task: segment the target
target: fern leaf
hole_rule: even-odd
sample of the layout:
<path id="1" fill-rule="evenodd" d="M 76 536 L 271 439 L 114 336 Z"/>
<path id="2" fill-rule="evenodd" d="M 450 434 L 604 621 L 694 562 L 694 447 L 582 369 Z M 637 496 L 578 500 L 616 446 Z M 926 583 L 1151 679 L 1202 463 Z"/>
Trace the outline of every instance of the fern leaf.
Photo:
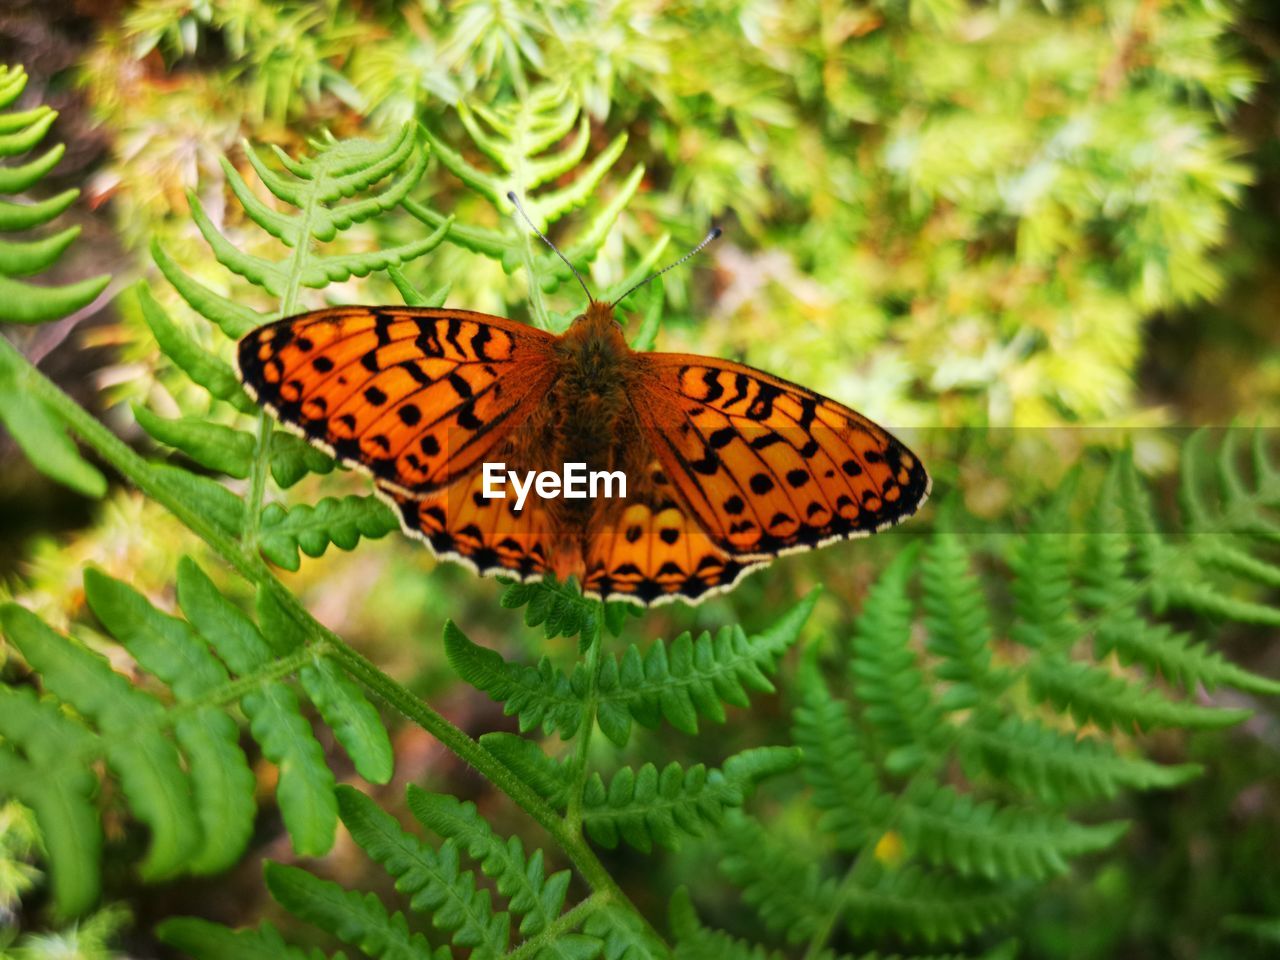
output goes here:
<path id="1" fill-rule="evenodd" d="M 73 228 L 44 239 L 22 243 L 0 240 L 0 321 L 30 324 L 42 323 L 64 317 L 92 302 L 108 284 L 110 278 L 105 275 L 61 286 L 33 285 L 12 278 L 42 272 L 54 264 L 77 236 L 78 230 Z M 23 230 L 44 225 L 63 212 L 78 195 L 78 191 L 71 190 L 41 203 L 26 205 L 0 199 L 0 231 Z M 0 157 L 16 156 L 34 148 L 46 134 L 58 113 L 44 106 L 22 113 L 5 115 L 22 124 L 0 136 Z M 35 160 L 18 166 L 5 168 L 0 183 L 0 194 L 10 195 L 25 192 L 51 171 L 63 154 L 61 148 L 54 148 Z M 7 100 L 11 103 L 26 85 L 26 72 L 20 68 L 5 68 Z"/>
<path id="2" fill-rule="evenodd" d="M 1015 622 L 1010 635 L 1017 642 L 1034 649 L 1060 650 L 1068 648 L 1079 636 L 1080 628 L 1073 611 L 1072 561 L 1069 538 L 1062 535 L 1067 527 L 1068 507 L 1077 482 L 1076 474 L 1071 474 L 1062 485 L 1054 502 L 1034 517 L 1029 533 L 1017 541 L 1009 558 L 1009 565 L 1014 575 L 1013 590 Z"/>
<path id="3" fill-rule="evenodd" d="M 155 440 L 179 450 L 200 465 L 217 472 L 240 479 L 248 478 L 250 472 L 256 441 L 252 434 L 196 417 L 170 419 L 161 418 L 144 407 L 134 404 L 133 410 L 136 421 Z"/>
<path id="4" fill-rule="evenodd" d="M 402 830 L 392 817 L 379 809 L 371 800 L 352 788 L 344 786 L 338 789 L 337 795 L 343 821 L 358 844 L 396 879 L 396 889 L 409 896 L 413 910 L 430 912 L 435 926 L 450 932 L 455 945 L 473 948 L 472 956 L 479 960 L 500 957 L 506 950 L 509 938 L 509 914 L 493 912 L 488 891 L 477 891 L 472 873 L 460 871 L 458 847 L 449 840 L 437 852 Z"/>
<path id="5" fill-rule="evenodd" d="M 509 899 L 509 908 L 513 914 L 523 917 L 518 931 L 524 936 L 532 936 L 546 929 L 561 912 L 571 876 L 567 870 L 544 877 L 543 854 L 537 850 L 527 859 L 518 836 L 502 841 L 477 812 L 474 804 L 462 802 L 451 796 L 429 793 L 410 785 L 408 797 L 409 807 L 419 821 L 445 839 L 453 840 L 480 864 L 485 875 L 494 879 L 498 893 Z"/>
<path id="6" fill-rule="evenodd" d="M 98 498 L 106 494 L 107 482 L 103 474 L 81 456 L 65 427 L 41 401 L 27 391 L 23 373 L 0 360 L 0 420 L 35 468 L 52 479 L 83 495 Z"/>
<path id="7" fill-rule="evenodd" d="M 332 847 L 338 814 L 333 795 L 334 777 L 294 691 L 279 681 L 267 681 L 245 695 L 240 704 L 250 722 L 250 731 L 266 757 L 280 768 L 277 798 L 284 821 L 298 853 L 320 856 Z M 178 601 L 189 621 L 238 676 L 249 676 L 272 660 L 272 648 L 245 614 L 224 598 L 195 563 L 185 557 L 179 567 Z"/>
<path id="8" fill-rule="evenodd" d="M 942 698 L 941 708 L 949 710 L 965 709 L 974 706 L 991 684 L 991 651 L 993 635 L 982 590 L 976 578 L 970 570 L 968 557 L 958 537 L 944 532 L 935 536 L 926 550 L 921 565 L 921 579 L 928 648 L 940 661 L 936 671 L 938 678 L 952 683 Z"/>
<path id="9" fill-rule="evenodd" d="M 748 690 L 769 693 L 775 690 L 767 675 L 773 673 L 781 656 L 795 642 L 817 599 L 816 590 L 760 634 L 748 637 L 739 626 L 724 627 L 713 637 L 705 632 L 695 640 L 686 632 L 668 646 L 659 639 L 643 655 L 635 645 L 628 647 L 619 664 L 611 654 L 602 659 L 598 675 L 598 721 L 603 732 L 620 747 L 629 740 L 632 720 L 652 729 L 658 727 L 663 719 L 684 733 L 697 734 L 699 715 L 722 724 L 726 718 L 722 703 L 740 707 L 749 706 Z"/>
<path id="10" fill-rule="evenodd" d="M 563 764 L 552 759 L 535 743 L 523 737 L 501 732 L 495 732 L 481 735 L 480 743 L 520 777 L 528 785 L 557 809 L 562 808 L 567 801 L 569 786 L 568 772 Z"/>
<path id="11" fill-rule="evenodd" d="M 1179 786 L 1203 772 L 1199 764 L 1162 765 L 1139 757 L 1120 755 L 1109 741 L 1096 737 L 1079 737 L 1015 715 L 996 716 L 985 712 L 959 729 L 959 755 L 971 777 L 985 771 L 998 781 L 1008 783 L 1049 803 L 1060 804 L 1071 801 L 1115 797 L 1121 788 L 1150 789 Z"/>
<path id="12" fill-rule="evenodd" d="M 814 664 L 810 662 L 800 676 L 801 702 L 794 715 L 792 731 L 793 742 L 802 749 L 801 771 L 813 792 L 813 802 L 823 813 L 818 826 L 832 835 L 837 849 L 855 851 L 884 830 L 891 798 L 882 792 L 875 768 L 864 751 L 860 737 L 844 705 L 832 697 Z"/>
<path id="13" fill-rule="evenodd" d="M 798 751 L 768 747 L 748 750 L 729 759 L 722 770 L 707 771 L 701 764 L 685 769 L 673 761 L 660 772 L 654 764 L 644 764 L 637 772 L 626 766 L 615 774 L 607 787 L 598 773 L 591 776 L 583 790 L 583 824 L 593 840 L 612 850 L 621 840 L 646 853 L 651 852 L 655 843 L 669 849 L 679 849 L 681 835 L 702 836 L 706 827 L 720 824 L 728 808 L 741 806 L 758 780 L 793 768 L 799 760 Z"/>
<path id="14" fill-rule="evenodd" d="M 433 955 L 447 959 L 450 955 L 447 947 L 435 954 L 421 933 L 411 933 L 404 915 L 398 912 L 390 913 L 374 894 L 347 890 L 335 883 L 318 878 L 304 870 L 268 861 L 264 866 L 264 876 L 272 897 L 294 916 L 324 930 L 368 956 L 385 960 L 422 960 Z"/>
<path id="15" fill-rule="evenodd" d="M 244 413 L 254 410 L 252 402 L 244 392 L 230 365 L 205 350 L 177 326 L 157 302 L 144 282 L 139 282 L 136 288 L 143 317 L 161 349 L 192 381 L 203 387 L 215 398 L 231 403 Z"/>
<path id="16" fill-rule="evenodd" d="M 192 278 L 170 257 L 157 241 L 153 241 L 151 248 L 152 258 L 161 272 L 182 298 L 201 315 L 212 322 L 230 339 L 238 339 L 274 317 L 254 310 L 216 292 Z"/>
<path id="17" fill-rule="evenodd" d="M 582 925 L 583 933 L 601 942 L 601 954 L 604 960 L 667 960 L 671 952 L 632 911 L 610 903 L 592 911 Z"/>
<path id="18" fill-rule="evenodd" d="M 823 917 L 838 909 L 839 899 L 836 882 L 823 878 L 818 863 L 770 833 L 758 822 L 744 815 L 729 815 L 719 835 L 727 853 L 720 862 L 720 870 L 742 893 L 743 900 L 752 906 L 766 927 L 793 944 L 803 942 L 812 937 Z"/>
<path id="19" fill-rule="evenodd" d="M 327 497 L 312 505 L 301 504 L 286 508 L 278 504 L 269 504 L 263 509 L 259 543 L 265 556 L 284 569 L 295 571 L 300 568 L 299 551 L 311 557 L 320 557 L 331 543 L 344 551 L 354 549 L 361 537 L 377 539 L 400 527 L 390 508 L 375 497 L 352 495 L 340 499 Z"/>
<path id="20" fill-rule="evenodd" d="M 273 479 L 282 490 L 291 487 L 309 473 L 324 474 L 332 472 L 337 464 L 330 456 L 294 434 L 276 430 L 272 435 L 270 453 L 270 467 Z"/>
<path id="21" fill-rule="evenodd" d="M 99 785 L 93 771 L 77 759 L 97 752 L 91 734 L 66 716 L 52 701 L 38 701 L 32 689 L 0 686 L 0 736 L 7 742 L 0 745 L 0 792 L 18 798 L 33 810 L 41 830 L 48 859 L 55 914 L 61 919 L 75 916 L 90 908 L 98 898 L 103 836 L 93 798 Z M 71 764 L 51 764 L 49 758 L 71 757 Z M 28 756 L 20 758 L 13 748 L 21 747 Z"/>
<path id="22" fill-rule="evenodd" d="M 564 740 L 576 734 L 582 724 L 586 691 L 586 671 L 577 671 L 572 682 L 544 656 L 536 668 L 508 663 L 496 652 L 472 643 L 452 621 L 447 621 L 444 630 L 445 651 L 451 665 L 465 681 L 503 704 L 505 714 L 517 716 L 522 732 L 541 727 L 545 733 L 559 732 Z"/>
<path id="23" fill-rule="evenodd" d="M 1251 715 L 1249 710 L 1205 707 L 1195 704 L 1171 700 L 1155 689 L 1138 685 L 1096 667 L 1055 657 L 1034 660 L 1027 671 L 1030 689 L 1034 697 L 1069 712 L 1081 724 L 1093 722 L 1107 729 L 1148 729 L 1160 727 L 1217 728 L 1239 723 Z"/>
<path id="24" fill-rule="evenodd" d="M 1022 891 L 1016 887 L 991 885 L 984 882 L 928 873 L 916 867 L 891 870 L 876 866 L 868 871 L 868 878 L 849 895 L 845 915 L 846 926 L 852 935 L 887 934 L 908 939 L 922 939 L 930 943 L 958 943 L 1007 921 L 1014 916 Z"/>
<path id="25" fill-rule="evenodd" d="M 922 668 L 909 644 L 913 613 L 907 589 L 914 552 L 903 553 L 889 565 L 868 594 L 857 624 L 852 644 L 853 654 L 849 667 L 854 689 L 866 720 L 890 751 L 886 763 L 892 772 L 901 773 L 917 768 L 933 750 L 932 743 L 943 726 Z"/>
<path id="26" fill-rule="evenodd" d="M 230 716 L 211 705 L 180 717 L 174 728 L 177 741 L 187 759 L 192 791 L 201 826 L 202 848 L 187 867 L 194 873 L 214 873 L 231 865 L 245 849 L 253 829 L 255 778 L 239 745 L 239 731 Z M 191 703 L 229 683 L 228 673 L 184 620 L 161 613 L 132 588 L 91 568 L 85 572 L 85 597 L 98 620 L 125 646 L 142 667 L 169 685 L 179 702 Z"/>
<path id="27" fill-rule="evenodd" d="M 540 581 L 525 583 L 507 583 L 500 601 L 504 609 L 525 609 L 524 622 L 531 627 L 541 626 L 549 640 L 560 636 L 595 636 L 601 605 L 583 596 L 573 581 L 559 582 L 552 577 L 547 577 Z M 610 607 L 625 606 L 610 603 Z"/>
<path id="28" fill-rule="evenodd" d="M 119 781 L 131 809 L 150 828 L 151 842 L 139 870 L 149 880 L 170 876 L 180 871 L 201 846 L 197 817 L 176 747 L 160 733 L 164 710 L 158 700 L 135 688 L 100 656 L 74 644 L 45 625 L 37 616 L 12 603 L 0 609 L 0 622 L 7 637 L 41 676 L 45 688 L 69 704 L 102 732 L 102 751 Z"/>
<path id="29" fill-rule="evenodd" d="M 243 501 L 235 494 L 219 483 L 206 477 L 199 476 L 183 469 L 163 464 L 153 464 L 150 468 L 152 478 L 164 486 L 171 496 L 203 515 L 228 536 L 237 536 L 242 526 L 245 511 Z"/>
<path id="30" fill-rule="evenodd" d="M 764 946 L 733 938 L 724 932 L 705 928 L 697 915 L 686 887 L 680 887 L 674 892 L 669 908 L 670 925 L 676 941 L 674 956 L 677 960 L 783 960 L 783 954 L 776 951 L 770 951 Z"/>
<path id="31" fill-rule="evenodd" d="M 1125 831 L 1126 823 L 1086 825 L 1073 822 L 1062 815 L 1038 810 L 998 806 L 993 801 L 979 802 L 946 786 L 922 783 L 909 791 L 901 816 L 902 831 L 909 845 L 935 864 L 950 866 L 963 875 L 979 875 L 987 878 L 1040 879 L 1066 871 L 1069 857 L 1105 849 Z"/>
<path id="32" fill-rule="evenodd" d="M 328 960 L 327 955 L 318 950 L 305 950 L 288 944 L 272 925 L 264 923 L 258 928 L 235 930 L 198 918 L 180 917 L 164 921 L 157 928 L 157 934 L 162 941 L 198 960 Z M 344 954 L 338 952 L 331 960 L 345 960 Z"/>
<path id="33" fill-rule="evenodd" d="M 1100 659 L 1113 651 L 1125 665 L 1139 663 L 1168 680 L 1191 691 L 1198 682 L 1208 687 L 1229 686 L 1261 694 L 1280 695 L 1280 683 L 1249 672 L 1231 663 L 1202 644 L 1193 643 L 1189 635 L 1163 624 L 1153 624 L 1135 615 L 1117 615 L 1103 621 L 1095 633 L 1095 655 Z"/>
<path id="34" fill-rule="evenodd" d="M 299 678 L 303 689 L 354 764 L 357 772 L 370 783 L 383 784 L 388 783 L 393 773 L 394 757 L 387 730 L 376 709 L 356 684 L 331 661 L 322 657 L 317 657 L 299 671 Z"/>

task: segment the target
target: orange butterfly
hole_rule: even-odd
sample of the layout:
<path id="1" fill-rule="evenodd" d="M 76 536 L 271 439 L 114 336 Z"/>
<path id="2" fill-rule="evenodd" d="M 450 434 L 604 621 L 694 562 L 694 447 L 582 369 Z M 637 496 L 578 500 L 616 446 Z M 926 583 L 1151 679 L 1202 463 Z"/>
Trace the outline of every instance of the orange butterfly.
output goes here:
<path id="1" fill-rule="evenodd" d="M 275 417 L 342 462 L 371 475 L 380 494 L 394 506 L 407 534 L 424 540 L 437 556 L 466 564 L 481 575 L 506 575 L 522 580 L 576 575 L 588 596 L 650 605 L 678 599 L 693 602 L 730 587 L 777 556 L 879 531 L 914 513 L 929 495 L 930 479 L 918 458 L 888 432 L 849 408 L 795 384 L 742 364 L 697 355 L 635 352 L 628 346 L 610 304 L 593 299 L 559 337 L 508 319 L 465 310 L 404 307 L 336 307 L 280 320 L 249 333 L 237 346 L 238 371 L 247 391 Z M 626 498 L 570 499 L 529 494 L 526 503 L 486 496 L 484 463 L 499 463 L 519 475 L 582 462 L 591 471 L 621 471 L 626 479 Z"/>

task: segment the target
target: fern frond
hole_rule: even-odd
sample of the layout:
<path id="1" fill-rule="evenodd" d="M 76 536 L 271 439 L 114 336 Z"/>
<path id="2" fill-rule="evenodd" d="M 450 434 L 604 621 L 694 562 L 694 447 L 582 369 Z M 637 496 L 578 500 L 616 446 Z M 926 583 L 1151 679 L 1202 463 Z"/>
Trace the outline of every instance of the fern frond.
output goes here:
<path id="1" fill-rule="evenodd" d="M 1037 721 L 1010 714 L 1000 716 L 993 711 L 984 711 L 958 730 L 958 752 L 967 772 L 973 777 L 984 771 L 998 782 L 1005 782 L 1048 803 L 1061 804 L 1076 800 L 1114 797 L 1122 788 L 1147 789 L 1170 788 L 1186 782 L 1203 771 L 1199 764 L 1162 765 L 1136 756 L 1122 756 L 1110 742 L 1098 737 L 1074 735 L 1042 725 Z"/>
<path id="2" fill-rule="evenodd" d="M 570 786 L 570 777 L 565 765 L 551 758 L 535 743 L 523 737 L 501 732 L 494 732 L 480 736 L 480 743 L 517 774 L 528 785 L 558 810 L 566 804 Z"/>
<path id="3" fill-rule="evenodd" d="M 586 690 L 585 668 L 580 668 L 572 681 L 551 664 L 550 658 L 543 657 L 535 667 L 508 663 L 496 652 L 472 643 L 452 621 L 447 621 L 444 630 L 445 649 L 451 665 L 465 681 L 504 705 L 504 714 L 518 716 L 521 731 L 540 728 L 546 733 L 559 732 L 564 740 L 577 733 L 582 723 Z"/>
<path id="4" fill-rule="evenodd" d="M 864 751 L 862 740 L 844 704 L 832 697 L 815 664 L 808 662 L 799 679 L 801 702 L 793 714 L 792 740 L 802 751 L 801 770 L 813 793 L 813 803 L 823 812 L 818 826 L 831 835 L 838 850 L 855 851 L 884 830 L 892 798 L 882 791 L 874 764 Z"/>
<path id="5" fill-rule="evenodd" d="M 228 709 L 238 703 L 263 754 L 280 768 L 275 796 L 296 850 L 319 855 L 331 847 L 337 820 L 333 775 L 295 690 L 285 682 L 293 674 L 363 776 L 382 783 L 391 777 L 393 756 L 385 728 L 361 690 L 332 664 L 292 638 L 284 650 L 276 649 L 247 615 L 226 599 L 188 557 L 180 562 L 176 594 L 186 620 L 161 612 L 130 586 L 90 568 L 85 575 L 85 597 L 98 622 L 125 648 L 158 689 L 155 695 L 132 683 L 98 655 L 50 629 L 32 613 L 13 604 L 0 608 L 0 627 L 38 675 L 46 698 L 37 700 L 32 691 L 3 688 L 4 716 L 0 718 L 0 782 L 34 809 L 48 844 L 56 907 L 62 916 L 87 910 L 97 893 L 102 834 L 91 799 L 99 780 L 93 763 L 101 757 L 133 815 L 147 826 L 152 840 L 139 871 L 145 881 L 221 871 L 238 859 L 249 840 L 256 811 L 257 783 L 240 743 L 240 732 Z"/>
<path id="6" fill-rule="evenodd" d="M 741 892 L 743 900 L 752 906 L 767 928 L 794 944 L 807 940 L 815 934 L 824 917 L 841 909 L 837 882 L 823 876 L 820 864 L 769 832 L 757 821 L 745 815 L 731 813 L 725 820 L 719 835 L 725 853 L 719 864 L 721 871 Z"/>
<path id="7" fill-rule="evenodd" d="M 943 532 L 934 536 L 925 551 L 920 566 L 924 616 L 929 651 L 940 660 L 935 671 L 938 679 L 951 683 L 938 704 L 945 710 L 965 709 L 974 706 L 993 685 L 991 673 L 991 649 L 994 636 L 981 586 L 969 567 L 969 560 L 959 538 L 953 534 Z"/>
<path id="8" fill-rule="evenodd" d="M 906 772 L 919 767 L 934 750 L 933 744 L 942 724 L 921 664 L 911 648 L 912 605 L 906 592 L 914 553 L 906 550 L 888 566 L 868 595 L 856 625 L 849 668 L 853 686 L 867 723 L 873 728 L 883 748 L 889 752 L 885 762 L 893 772 Z"/>
<path id="9" fill-rule="evenodd" d="M 734 938 L 723 932 L 706 928 L 697 915 L 687 888 L 679 887 L 673 895 L 669 907 L 670 925 L 676 941 L 674 956 L 677 960 L 784 960 L 784 954 L 770 950 L 761 945 Z"/>
<path id="10" fill-rule="evenodd" d="M 915 866 L 891 869 L 877 865 L 867 870 L 867 878 L 850 893 L 845 914 L 845 923 L 850 933 L 856 936 L 883 934 L 932 943 L 958 943 L 1008 921 L 1015 913 L 1024 890 L 1006 885 L 997 886 L 978 880 L 970 880 L 927 872 Z"/>
<path id="11" fill-rule="evenodd" d="M 426 958 L 450 960 L 451 953 L 446 945 L 434 951 L 422 934 L 410 931 L 406 918 L 399 912 L 391 913 L 374 894 L 348 890 L 335 883 L 321 879 L 302 869 L 268 861 L 264 866 L 264 876 L 272 897 L 294 916 L 327 932 L 371 957 L 381 960 L 422 960 Z"/>
<path id="12" fill-rule="evenodd" d="M 583 791 L 583 824 L 592 839 L 611 850 L 622 841 L 648 854 L 655 844 L 679 850 L 681 835 L 702 836 L 707 828 L 720 824 L 726 810 L 743 805 L 758 780 L 792 769 L 800 759 L 797 751 L 786 748 L 752 748 L 728 759 L 722 769 L 709 771 L 701 764 L 685 769 L 673 761 L 660 771 L 650 762 L 636 771 L 627 766 L 616 772 L 607 787 L 599 774 L 592 774 Z"/>
<path id="13" fill-rule="evenodd" d="M 442 837 L 454 841 L 479 863 L 485 875 L 494 879 L 498 893 L 509 899 L 511 912 L 523 918 L 518 929 L 522 936 L 530 936 L 545 930 L 561 912 L 570 880 L 570 872 L 566 870 L 545 877 L 542 851 L 536 851 L 527 859 L 518 836 L 503 841 L 478 814 L 474 804 L 462 802 L 451 796 L 429 793 L 411 785 L 408 796 L 410 809 L 419 821 Z"/>
<path id="14" fill-rule="evenodd" d="M 81 494 L 96 498 L 104 495 L 108 486 L 104 475 L 81 456 L 63 423 L 47 405 L 31 394 L 27 384 L 28 372 L 25 365 L 10 360 L 7 354 L 0 354 L 0 420 L 37 471 Z M 70 227 L 55 234 L 32 240 L 0 240 L 0 322 L 39 324 L 65 317 L 93 302 L 105 289 L 111 278 L 104 275 L 61 286 L 38 285 L 17 279 L 45 271 L 53 266 L 79 235 L 80 227 Z M 45 136 L 58 113 L 44 105 L 22 112 L 0 112 L 5 133 L 0 136 L 0 158 L 16 156 L 31 150 Z M 23 204 L 0 198 L 0 232 L 23 231 L 44 226 L 63 213 L 79 195 L 79 190 L 71 189 L 43 201 Z M 62 144 L 25 163 L 0 167 L 0 197 L 25 193 L 52 171 L 65 152 Z M 0 111 L 11 106 L 26 86 L 27 76 L 22 67 L 0 66 Z"/>
<path id="15" fill-rule="evenodd" d="M 331 958 L 317 949 L 307 950 L 288 944 L 273 925 L 265 922 L 257 928 L 235 930 L 198 918 L 180 917 L 166 920 L 157 927 L 157 934 L 162 941 L 197 960 L 345 960 L 345 956 L 340 952 Z"/>
<path id="16" fill-rule="evenodd" d="M 907 792 L 899 820 L 908 845 L 936 865 L 952 867 L 963 875 L 976 875 L 992 879 L 1041 879 L 1067 871 L 1068 858 L 1105 849 L 1127 829 L 1123 822 L 1095 825 L 1078 824 L 1061 814 L 1027 808 L 1000 806 L 992 801 L 980 802 L 947 786 L 920 782 Z"/>
<path id="17" fill-rule="evenodd" d="M 749 691 L 768 693 L 775 691 L 769 679 L 785 651 L 795 643 L 819 596 L 816 590 L 762 632 L 748 637 L 738 625 L 723 628 L 713 637 L 704 631 L 695 641 L 688 632 L 681 635 L 668 646 L 658 639 L 643 655 L 634 644 L 627 649 L 619 663 L 611 654 L 602 658 L 597 683 L 598 704 L 597 719 L 604 734 L 620 747 L 629 740 L 632 720 L 648 728 L 657 728 L 664 719 L 681 732 L 697 734 L 699 714 L 720 724 L 727 719 L 722 704 L 741 707 L 749 706 Z"/>
<path id="18" fill-rule="evenodd" d="M 15 278 L 48 270 L 60 257 L 81 232 L 76 226 L 42 239 L 17 242 L 0 239 L 0 321 L 35 325 L 64 317 L 92 302 L 106 287 L 110 278 L 104 275 L 59 287 L 34 285 Z M 32 149 L 42 140 L 58 115 L 55 110 L 43 106 L 18 114 L 0 114 L 15 121 L 0 139 L 0 157 L 18 156 Z M 18 204 L 0 199 L 0 231 L 26 230 L 46 225 L 67 209 L 80 193 L 73 188 L 38 204 Z M 65 149 L 59 144 L 28 163 L 0 168 L 0 195 L 22 194 L 38 184 L 59 162 Z M 0 67 L 0 111 L 11 106 L 25 89 L 27 77 L 22 67 Z"/>
<path id="19" fill-rule="evenodd" d="M 327 252 L 318 246 L 398 205 L 425 172 L 427 160 L 413 124 L 409 123 L 381 142 L 353 139 L 318 143 L 311 158 L 295 160 L 277 150 L 281 170 L 270 165 L 247 143 L 244 148 L 247 161 L 265 188 L 293 212 L 283 212 L 260 199 L 232 164 L 222 159 L 224 175 L 248 219 L 288 248 L 284 259 L 271 260 L 241 251 L 217 228 L 194 193 L 189 196 L 193 220 L 219 264 L 278 300 L 279 309 L 264 315 L 215 293 L 189 276 L 156 244 L 152 250 L 157 265 L 188 304 L 229 336 L 237 338 L 266 321 L 297 312 L 302 287 L 318 288 L 403 264 L 436 248 L 450 228 L 448 222 L 428 235 L 394 247 L 353 253 Z M 363 507 L 322 503 L 293 518 L 280 507 L 267 507 L 260 524 L 273 530 L 259 541 L 268 559 L 297 570 L 299 549 L 315 557 L 331 542 L 350 550 L 361 531 L 385 528 L 391 511 L 376 502 Z M 258 442 L 252 435 L 203 421 L 166 421 L 139 410 L 139 421 L 157 441 L 181 450 L 207 468 L 238 478 L 250 475 Z M 228 379 L 229 368 L 181 333 L 146 292 L 141 296 L 144 316 L 166 354 L 214 397 L 230 402 L 240 410 L 253 411 L 238 385 Z M 272 439 L 270 465 L 279 485 L 288 487 L 308 471 L 325 472 L 334 469 L 332 459 L 318 452 L 304 452 L 299 442 Z"/>
<path id="20" fill-rule="evenodd" d="M 394 819 L 353 787 L 341 786 L 336 795 L 344 824 L 362 849 L 396 879 L 396 889 L 407 895 L 414 910 L 429 913 L 435 926 L 449 932 L 456 946 L 473 948 L 473 957 L 497 958 L 506 951 L 509 940 L 510 915 L 505 912 L 494 912 L 488 890 L 477 890 L 473 873 L 461 870 L 458 845 L 449 840 L 437 851 L 401 829 Z"/>
<path id="21" fill-rule="evenodd" d="M 262 512 L 259 542 L 263 554 L 271 561 L 284 569 L 295 571 L 300 568 L 300 552 L 312 558 L 322 556 L 331 544 L 343 550 L 353 550 L 361 538 L 377 539 L 399 529 L 399 523 L 389 507 L 374 496 L 351 495 L 341 498 L 326 497 L 314 504 L 299 504 L 289 507 L 273 503 L 266 506 Z"/>
<path id="22" fill-rule="evenodd" d="M 1107 729 L 1150 729 L 1160 727 L 1217 728 L 1236 724 L 1250 716 L 1251 710 L 1209 707 L 1170 699 L 1154 688 L 1142 686 L 1095 666 L 1058 657 L 1045 657 L 1032 662 L 1027 673 L 1030 691 L 1034 697 L 1069 713 L 1079 724 L 1095 723 Z"/>

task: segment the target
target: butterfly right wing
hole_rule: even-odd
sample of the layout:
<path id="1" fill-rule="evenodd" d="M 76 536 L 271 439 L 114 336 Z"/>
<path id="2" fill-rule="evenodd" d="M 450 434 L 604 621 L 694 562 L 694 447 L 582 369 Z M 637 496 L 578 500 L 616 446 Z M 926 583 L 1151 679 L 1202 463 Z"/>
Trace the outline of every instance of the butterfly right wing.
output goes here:
<path id="1" fill-rule="evenodd" d="M 237 346 L 237 368 L 247 391 L 279 420 L 348 465 L 370 474 L 381 489 L 406 498 L 422 498 L 443 490 L 478 467 L 533 411 L 557 377 L 552 335 L 517 322 L 472 311 L 405 307 L 338 307 L 307 313 L 268 324 L 247 334 Z"/>

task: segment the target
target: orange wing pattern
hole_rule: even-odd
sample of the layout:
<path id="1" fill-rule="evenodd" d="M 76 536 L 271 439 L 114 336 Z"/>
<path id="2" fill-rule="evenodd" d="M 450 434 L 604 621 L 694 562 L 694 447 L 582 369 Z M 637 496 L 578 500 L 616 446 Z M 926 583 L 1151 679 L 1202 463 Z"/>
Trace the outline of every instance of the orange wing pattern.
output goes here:
<path id="1" fill-rule="evenodd" d="M 413 498 L 431 495 L 472 471 L 529 415 L 554 381 L 553 336 L 516 322 L 470 311 L 400 307 L 340 307 L 308 313 L 269 324 L 246 335 L 239 343 L 237 357 L 240 378 L 253 397 L 278 418 L 346 464 L 370 473 L 382 488 Z"/>
<path id="2" fill-rule="evenodd" d="M 514 499 L 490 500 L 483 497 L 483 476 L 478 470 L 472 477 L 430 497 L 417 499 L 392 492 L 381 494 L 395 509 L 404 530 L 410 535 L 427 543 L 437 557 L 463 563 L 480 575 L 505 575 L 521 580 L 538 579 L 550 569 L 561 553 L 554 526 L 543 501 L 533 496 L 517 513 Z M 494 458 L 509 462 L 514 456 L 509 444 Z"/>
<path id="3" fill-rule="evenodd" d="M 627 388 L 645 434 L 688 509 L 716 546 L 739 561 L 765 559 L 790 550 L 812 548 L 834 540 L 877 532 L 913 514 L 928 495 L 930 481 L 919 459 L 889 433 L 847 407 L 797 385 L 738 363 L 679 353 L 636 355 L 636 373 Z"/>
<path id="4" fill-rule="evenodd" d="M 680 505 L 674 491 L 658 463 L 654 461 L 642 476 L 635 477 L 626 501 L 620 501 L 603 515 L 585 544 L 582 582 L 584 593 L 597 599 L 655 605 L 679 599 L 694 602 L 729 588 L 750 571 L 764 565 L 735 558 L 719 548 Z"/>

